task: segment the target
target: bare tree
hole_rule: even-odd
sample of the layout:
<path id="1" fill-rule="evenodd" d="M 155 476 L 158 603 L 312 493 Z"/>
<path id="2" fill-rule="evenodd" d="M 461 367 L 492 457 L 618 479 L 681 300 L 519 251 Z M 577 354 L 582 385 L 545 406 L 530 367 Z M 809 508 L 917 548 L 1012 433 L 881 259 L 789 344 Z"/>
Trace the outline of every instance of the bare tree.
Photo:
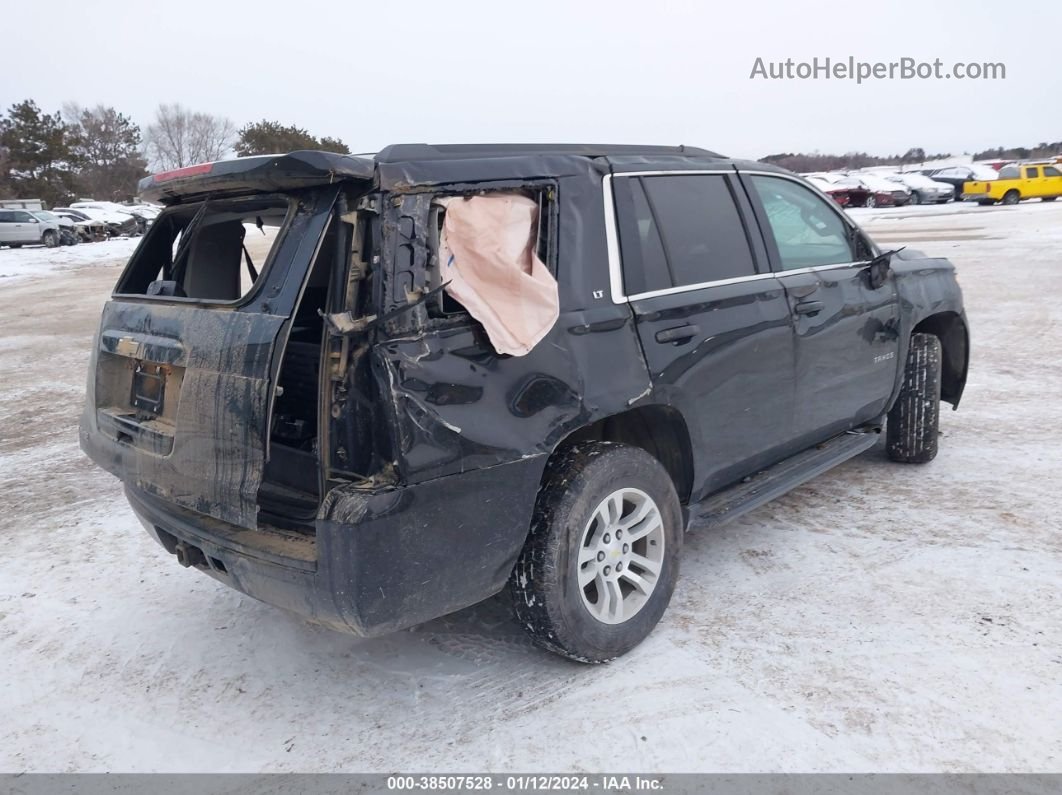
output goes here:
<path id="1" fill-rule="evenodd" d="M 157 109 L 155 122 L 147 127 L 145 138 L 147 154 L 153 166 L 160 169 L 172 169 L 220 159 L 231 150 L 237 131 L 235 125 L 227 118 L 188 110 L 178 103 L 168 104 L 163 102 Z"/>

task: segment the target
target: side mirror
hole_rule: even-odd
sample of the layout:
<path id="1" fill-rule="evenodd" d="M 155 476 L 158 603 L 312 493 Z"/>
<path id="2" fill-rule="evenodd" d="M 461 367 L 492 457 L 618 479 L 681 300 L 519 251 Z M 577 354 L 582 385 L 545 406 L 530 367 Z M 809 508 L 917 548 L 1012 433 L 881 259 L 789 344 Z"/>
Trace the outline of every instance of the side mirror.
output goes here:
<path id="1" fill-rule="evenodd" d="M 870 261 L 864 270 L 869 288 L 873 290 L 879 289 L 887 283 L 891 270 L 890 260 L 892 256 L 902 249 L 883 252 Z"/>

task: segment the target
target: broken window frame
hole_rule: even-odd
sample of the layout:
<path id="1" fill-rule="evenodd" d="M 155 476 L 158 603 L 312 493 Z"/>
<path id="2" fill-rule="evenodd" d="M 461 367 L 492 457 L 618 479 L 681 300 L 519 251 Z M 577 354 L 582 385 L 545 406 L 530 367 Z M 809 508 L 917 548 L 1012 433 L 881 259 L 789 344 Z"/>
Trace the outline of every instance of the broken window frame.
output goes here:
<path id="1" fill-rule="evenodd" d="M 283 239 L 287 234 L 300 206 L 300 197 L 289 194 L 275 193 L 251 193 L 217 198 L 206 197 L 200 201 L 168 207 L 150 227 L 120 276 L 112 293 L 112 298 L 141 300 L 181 304 L 238 308 L 253 301 L 266 282 Z M 214 299 L 190 296 L 154 295 L 143 292 L 123 292 L 138 268 L 147 266 L 140 261 L 159 237 L 165 234 L 166 222 L 177 214 L 192 209 L 191 217 L 182 229 L 181 233 L 193 222 L 195 215 L 206 204 L 216 207 L 243 202 L 260 200 L 274 201 L 277 206 L 286 205 L 284 218 L 270 247 L 269 254 L 261 264 L 256 264 L 258 275 L 248 290 L 236 299 Z M 175 234 L 170 241 L 171 247 L 178 238 Z M 240 268 L 246 267 L 241 256 Z M 160 264 L 158 274 L 165 268 Z"/>
<path id="2" fill-rule="evenodd" d="M 428 280 L 429 288 L 434 289 L 442 284 L 442 266 L 439 255 L 443 219 L 445 215 L 445 208 L 436 203 L 436 199 L 458 197 L 484 196 L 501 193 L 518 193 L 533 199 L 537 205 L 536 254 L 553 276 L 557 277 L 557 235 L 559 212 L 556 181 L 544 181 L 514 184 L 495 185 L 473 189 L 442 189 L 434 191 L 428 219 L 429 241 Z M 463 306 L 457 311 L 448 311 L 445 307 L 447 299 L 457 304 L 443 289 L 427 302 L 427 315 L 429 326 L 434 327 L 465 324 L 473 320 L 471 315 Z"/>

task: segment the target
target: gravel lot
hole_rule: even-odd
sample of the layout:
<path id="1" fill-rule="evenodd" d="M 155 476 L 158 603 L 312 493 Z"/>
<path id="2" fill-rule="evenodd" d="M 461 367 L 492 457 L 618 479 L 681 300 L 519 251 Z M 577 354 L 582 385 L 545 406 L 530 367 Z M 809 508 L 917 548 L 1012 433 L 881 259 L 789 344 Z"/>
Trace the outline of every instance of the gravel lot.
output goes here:
<path id="1" fill-rule="evenodd" d="M 88 349 L 104 299 L 132 243 L 78 246 L 76 263 L 66 249 L 0 251 L 0 370 L 0 674 L 0 771 L 596 771 L 1056 771 L 1062 768 L 1062 531 L 1062 415 L 1058 403 L 1062 389 L 1062 202 L 1002 208 L 967 206 L 854 211 L 878 241 L 948 256 L 957 264 L 972 326 L 974 359 L 961 411 L 944 413 L 941 455 L 924 468 L 890 464 L 879 447 L 723 529 L 688 536 L 682 575 L 671 609 L 650 639 L 632 654 L 606 667 L 581 667 L 531 649 L 500 599 L 383 639 L 363 640 L 316 628 L 182 568 L 140 529 L 114 481 L 79 454 L 76 436 Z"/>

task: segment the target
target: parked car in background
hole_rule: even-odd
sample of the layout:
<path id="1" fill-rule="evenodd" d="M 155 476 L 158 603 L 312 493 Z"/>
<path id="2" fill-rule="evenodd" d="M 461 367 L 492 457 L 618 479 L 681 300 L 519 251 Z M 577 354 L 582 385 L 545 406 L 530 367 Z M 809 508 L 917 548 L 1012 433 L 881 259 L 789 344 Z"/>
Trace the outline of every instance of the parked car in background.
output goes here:
<path id="1" fill-rule="evenodd" d="M 971 200 L 976 200 L 979 204 L 988 205 L 998 202 L 1009 205 L 1015 204 L 1024 199 L 1037 198 L 1050 203 L 1062 194 L 1062 172 L 1059 165 L 1047 163 L 1028 163 L 1004 166 L 1000 171 L 996 180 L 975 180 L 966 182 L 963 189 L 964 196 Z"/>
<path id="2" fill-rule="evenodd" d="M 125 213 L 117 213 L 112 211 L 88 207 L 65 207 L 56 209 L 56 213 L 60 211 L 77 214 L 86 219 L 90 219 L 106 223 L 110 236 L 127 235 L 133 235 L 137 233 L 138 225 L 137 221 L 132 215 Z"/>
<path id="3" fill-rule="evenodd" d="M 146 231 L 148 220 L 145 216 L 123 205 L 106 201 L 83 200 L 71 203 L 70 208 L 83 211 L 88 210 L 111 213 L 117 217 L 130 217 L 134 219 L 136 233 L 141 234 Z"/>
<path id="4" fill-rule="evenodd" d="M 849 179 L 847 174 L 836 172 L 820 172 L 802 175 L 807 179 L 815 178 L 819 183 L 828 185 L 829 189 L 824 191 L 845 207 L 864 207 L 871 192 L 863 184 Z"/>
<path id="5" fill-rule="evenodd" d="M 877 188 L 868 183 L 865 174 L 850 174 L 835 182 L 836 186 L 850 189 L 854 201 L 848 206 L 861 207 L 878 207 L 893 206 L 898 204 L 897 198 L 894 194 L 893 185 L 886 181 L 886 188 Z M 901 194 L 905 196 L 903 203 L 909 201 L 909 195 Z M 861 201 L 856 198 L 861 196 Z"/>
<path id="6" fill-rule="evenodd" d="M 50 212 L 57 216 L 71 221 L 83 242 L 94 242 L 101 241 L 110 237 L 110 228 L 105 222 L 89 218 L 82 213 L 71 210 L 56 209 Z"/>
<path id="7" fill-rule="evenodd" d="M 972 180 L 989 181 L 998 178 L 998 173 L 992 167 L 982 166 L 961 165 L 942 168 L 921 170 L 921 173 L 936 181 L 947 183 L 953 187 L 953 196 L 956 201 L 961 201 L 963 197 L 963 190 L 965 183 Z"/>
<path id="8" fill-rule="evenodd" d="M 146 204 L 129 204 L 127 205 L 118 205 L 125 210 L 133 214 L 138 215 L 146 219 L 149 224 L 155 220 L 161 211 L 161 208 Z"/>
<path id="9" fill-rule="evenodd" d="M 43 210 L 31 211 L 31 214 L 45 222 L 53 222 L 58 224 L 60 233 L 60 241 L 62 245 L 74 245 L 80 242 L 80 235 L 74 223 L 71 219 L 57 215 L 51 212 Z"/>
<path id="10" fill-rule="evenodd" d="M 808 182 L 833 199 L 836 203 L 842 207 L 847 207 L 850 203 L 849 191 L 834 184 L 820 175 L 811 174 L 805 176 Z"/>
<path id="11" fill-rule="evenodd" d="M 42 244 L 48 247 L 56 247 L 61 243 L 60 227 L 57 222 L 42 220 L 29 211 L 17 210 L 0 210 L 0 245 L 6 245 L 12 248 L 18 248 L 24 245 Z"/>
<path id="12" fill-rule="evenodd" d="M 858 178 L 871 192 L 874 203 L 864 206 L 904 206 L 910 203 L 912 199 L 912 192 L 902 183 L 887 179 L 878 173 L 868 172 L 849 173 L 850 177 Z M 884 198 L 885 194 L 891 197 L 891 202 Z"/>
<path id="13" fill-rule="evenodd" d="M 882 178 L 901 184 L 910 191 L 910 203 L 915 204 L 946 203 L 954 197 L 953 186 L 945 182 L 940 182 L 917 172 L 893 173 L 879 173 Z"/>

